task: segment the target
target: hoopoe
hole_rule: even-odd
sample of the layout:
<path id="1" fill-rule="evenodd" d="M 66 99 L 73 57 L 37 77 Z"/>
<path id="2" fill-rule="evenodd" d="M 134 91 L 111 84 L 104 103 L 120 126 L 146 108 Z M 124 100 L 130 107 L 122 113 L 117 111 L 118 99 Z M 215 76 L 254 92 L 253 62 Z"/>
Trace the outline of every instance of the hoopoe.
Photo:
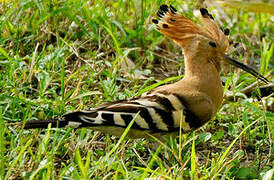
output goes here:
<path id="1" fill-rule="evenodd" d="M 79 111 L 66 114 L 62 117 L 48 120 L 35 120 L 27 121 L 24 125 L 24 129 L 39 128 L 47 128 L 49 123 L 54 127 L 71 127 L 75 128 L 88 127 L 94 130 L 102 131 L 113 135 L 120 136 L 132 120 L 134 121 L 127 135 L 132 138 L 146 137 L 150 134 L 154 136 L 161 136 L 165 134 L 175 134 L 179 132 L 181 127 L 182 132 L 190 132 L 200 127 L 213 118 L 220 108 L 223 100 L 223 89 L 220 77 L 221 61 L 225 61 L 250 73 L 267 84 L 268 80 L 266 78 L 251 68 L 226 55 L 229 46 L 229 42 L 226 38 L 228 31 L 221 31 L 218 27 L 210 13 L 204 8 L 200 9 L 202 26 L 199 26 L 184 16 L 178 13 L 174 6 L 161 5 L 157 14 L 159 19 L 151 19 L 159 32 L 167 36 L 176 42 L 183 49 L 185 62 L 185 77 L 176 83 L 158 87 L 144 94 L 137 98 L 128 99 L 116 102 L 85 111 Z"/>

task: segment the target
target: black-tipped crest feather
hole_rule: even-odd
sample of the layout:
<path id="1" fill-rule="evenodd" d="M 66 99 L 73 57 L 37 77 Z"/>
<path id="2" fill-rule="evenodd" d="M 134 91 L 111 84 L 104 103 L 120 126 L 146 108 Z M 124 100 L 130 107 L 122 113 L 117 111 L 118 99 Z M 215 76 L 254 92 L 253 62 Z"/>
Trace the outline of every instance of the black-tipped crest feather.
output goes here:
<path id="1" fill-rule="evenodd" d="M 173 14 L 176 14 L 177 10 L 171 5 L 170 4 L 170 9 Z"/>

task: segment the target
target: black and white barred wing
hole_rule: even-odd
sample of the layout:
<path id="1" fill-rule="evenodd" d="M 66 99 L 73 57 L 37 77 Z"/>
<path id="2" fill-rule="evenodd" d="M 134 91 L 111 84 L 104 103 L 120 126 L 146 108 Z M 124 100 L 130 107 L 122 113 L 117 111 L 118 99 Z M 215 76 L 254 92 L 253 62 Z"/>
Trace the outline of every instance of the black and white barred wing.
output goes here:
<path id="1" fill-rule="evenodd" d="M 86 111 L 81 111 L 65 114 L 62 119 L 54 120 L 48 120 L 47 123 L 52 123 L 52 127 L 58 126 L 59 127 L 71 127 L 75 128 L 86 127 L 90 127 L 96 130 L 103 131 L 110 134 L 118 135 L 123 133 L 123 129 L 127 127 L 134 118 L 134 122 L 130 130 L 137 130 L 143 132 L 154 134 L 155 133 L 166 133 L 179 131 L 180 125 L 180 121 L 182 121 L 182 130 L 185 132 L 195 129 L 200 126 L 199 120 L 188 109 L 183 100 L 180 96 L 172 94 L 167 94 L 156 93 L 146 95 L 139 98 L 121 101 Z M 33 128 L 46 128 L 45 121 L 27 121 L 25 127 L 26 129 Z"/>

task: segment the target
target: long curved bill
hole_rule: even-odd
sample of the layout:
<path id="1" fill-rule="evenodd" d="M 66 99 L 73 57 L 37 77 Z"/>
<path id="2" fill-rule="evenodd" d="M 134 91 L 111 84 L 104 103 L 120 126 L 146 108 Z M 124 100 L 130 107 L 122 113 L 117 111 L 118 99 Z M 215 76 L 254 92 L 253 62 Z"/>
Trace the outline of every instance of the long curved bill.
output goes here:
<path id="1" fill-rule="evenodd" d="M 266 84 L 269 83 L 269 80 L 262 75 L 252 68 L 232 58 L 226 55 L 223 55 L 224 60 L 230 64 L 231 64 L 251 74 L 262 81 L 266 83 Z"/>

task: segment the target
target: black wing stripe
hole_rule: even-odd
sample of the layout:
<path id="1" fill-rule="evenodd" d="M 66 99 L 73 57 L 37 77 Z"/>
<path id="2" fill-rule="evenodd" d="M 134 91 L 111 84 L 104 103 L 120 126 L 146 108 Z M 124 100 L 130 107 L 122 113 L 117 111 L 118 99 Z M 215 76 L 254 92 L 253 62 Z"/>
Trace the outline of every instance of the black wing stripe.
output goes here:
<path id="1" fill-rule="evenodd" d="M 159 130 L 156 125 L 153 121 L 153 119 L 150 113 L 146 107 L 140 106 L 134 106 L 128 105 L 130 106 L 121 106 L 111 107 L 107 108 L 109 107 L 104 108 L 104 112 L 105 111 L 116 113 L 130 113 L 135 114 L 139 112 L 139 116 L 148 124 L 150 130 L 157 131 Z"/>
<path id="2" fill-rule="evenodd" d="M 103 121 L 103 124 L 110 125 L 115 125 L 114 120 L 114 114 L 112 113 L 108 113 L 102 112 L 101 117 L 106 121 Z"/>
<path id="3" fill-rule="evenodd" d="M 174 121 L 172 113 L 172 111 L 166 111 L 161 109 L 155 108 L 154 107 L 155 112 L 160 116 L 162 121 L 166 124 L 169 131 L 173 131 L 174 129 Z"/>
<path id="4" fill-rule="evenodd" d="M 174 94 L 174 96 L 176 96 L 182 105 L 186 107 L 187 109 L 187 104 L 184 98 L 177 94 Z"/>
<path id="5" fill-rule="evenodd" d="M 142 109 L 144 107 L 137 105 L 138 106 L 130 105 L 125 105 L 121 104 L 123 105 L 118 105 L 114 107 L 107 107 L 102 110 L 103 111 L 115 112 L 126 113 L 136 113 Z"/>
<path id="6" fill-rule="evenodd" d="M 200 127 L 204 124 L 202 120 L 194 114 L 194 113 L 187 109 L 185 109 L 184 112 L 185 118 L 185 122 L 187 122 L 191 128 L 196 129 Z"/>
<path id="7" fill-rule="evenodd" d="M 185 100 L 182 96 L 178 95 L 176 95 L 176 96 L 185 107 L 184 113 L 185 117 L 185 122 L 187 122 L 189 124 L 190 128 L 196 129 L 197 128 L 201 127 L 203 125 L 203 121 L 195 114 L 191 111 L 189 109 L 187 104 Z"/>
<path id="8" fill-rule="evenodd" d="M 128 126 L 133 119 L 133 116 L 128 114 L 121 114 L 121 118 L 125 121 L 126 127 Z M 142 128 L 138 125 L 136 121 L 132 124 L 132 127 L 130 128 L 137 129 L 145 129 L 143 128 Z"/>
<path id="9" fill-rule="evenodd" d="M 169 95 L 168 97 L 170 101 L 175 109 L 181 111 L 183 109 L 185 109 L 185 105 L 183 104 L 182 103 L 178 98 L 177 96 L 172 94 L 173 95 Z"/>
<path id="10" fill-rule="evenodd" d="M 157 124 L 153 122 L 153 119 L 150 113 L 147 108 L 140 108 L 140 115 L 146 122 L 149 126 L 149 129 L 153 131 L 159 131 L 159 130 L 156 125 Z"/>
<path id="11" fill-rule="evenodd" d="M 166 97 L 160 96 L 156 94 L 152 96 L 147 96 L 146 99 L 148 99 L 152 101 L 157 102 L 158 104 L 163 106 L 167 111 L 171 111 L 175 110 L 175 109 L 172 104 L 170 100 Z"/>
<path id="12" fill-rule="evenodd" d="M 153 100 L 163 105 L 167 110 L 171 111 L 176 110 L 180 110 L 184 108 L 185 107 L 184 105 L 179 99 L 176 94 L 172 94 L 165 92 L 155 92 L 148 94 L 145 96 L 142 97 L 147 99 L 151 97 L 151 100 Z M 168 101 L 170 102 L 167 102 Z"/>

